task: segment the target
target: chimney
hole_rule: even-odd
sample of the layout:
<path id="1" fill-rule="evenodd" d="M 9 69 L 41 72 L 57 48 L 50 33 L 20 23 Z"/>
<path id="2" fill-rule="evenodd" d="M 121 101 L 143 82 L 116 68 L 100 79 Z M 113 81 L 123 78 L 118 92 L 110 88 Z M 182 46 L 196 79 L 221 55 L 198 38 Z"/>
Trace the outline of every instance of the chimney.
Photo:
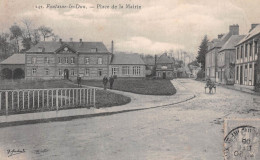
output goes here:
<path id="1" fill-rule="evenodd" d="M 230 25 L 229 28 L 229 33 L 231 33 L 231 35 L 239 35 L 239 25 L 237 24 L 233 24 L 235 25 Z"/>
<path id="2" fill-rule="evenodd" d="M 62 43 L 62 39 L 59 39 L 59 42 Z"/>
<path id="3" fill-rule="evenodd" d="M 73 38 L 70 38 L 70 42 L 73 42 Z"/>
<path id="4" fill-rule="evenodd" d="M 223 36 L 223 34 L 219 34 L 218 37 L 218 39 L 221 39 Z"/>
<path id="5" fill-rule="evenodd" d="M 113 55 L 114 49 L 114 43 L 112 39 L 111 46 L 111 52 Z"/>
<path id="6" fill-rule="evenodd" d="M 80 39 L 80 43 L 82 43 L 82 39 Z"/>
<path id="7" fill-rule="evenodd" d="M 251 30 L 250 28 L 249 32 L 253 30 L 253 29 L 258 25 L 260 24 L 251 24 Z"/>

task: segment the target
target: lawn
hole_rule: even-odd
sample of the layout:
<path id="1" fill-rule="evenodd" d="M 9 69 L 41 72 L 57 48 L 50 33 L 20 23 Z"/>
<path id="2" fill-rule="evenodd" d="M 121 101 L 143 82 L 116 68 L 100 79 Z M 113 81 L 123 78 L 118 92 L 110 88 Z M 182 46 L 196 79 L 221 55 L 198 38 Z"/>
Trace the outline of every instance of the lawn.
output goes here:
<path id="1" fill-rule="evenodd" d="M 150 95 L 173 95 L 176 93 L 176 89 L 175 88 L 170 81 L 171 80 L 161 80 L 137 79 L 115 79 L 113 87 L 113 89 L 123 91 L 135 93 L 139 94 Z M 82 81 L 82 84 L 89 85 L 87 86 L 103 87 L 103 84 L 101 80 L 97 81 L 98 80 L 86 80 Z M 108 88 L 109 86 L 109 82 L 107 86 Z"/>
<path id="2" fill-rule="evenodd" d="M 19 82 L 5 82 L 1 81 L 0 84 L 0 90 L 4 90 L 23 89 L 31 89 L 62 88 L 77 88 L 77 86 L 73 84 L 70 84 L 69 81 L 61 80 L 51 80 L 49 81 L 35 81 L 25 82 L 27 81 Z M 132 100 L 130 98 L 122 95 L 103 90 L 97 90 L 96 93 L 96 107 L 99 108 L 109 107 L 123 105 L 128 103 Z M 41 107 L 37 108 L 32 108 L 23 110 L 21 109 L 22 99 L 22 94 L 20 94 L 20 105 L 18 108 L 18 104 L 13 104 L 16 106 L 12 111 L 10 107 L 9 115 L 10 114 L 17 114 L 21 113 L 38 112 L 45 111 L 56 110 L 56 107 L 53 108 L 45 106 L 42 107 L 42 95 L 40 94 L 39 96 L 40 102 L 39 102 Z M 71 106 L 64 106 L 59 108 L 60 110 L 64 109 L 83 108 L 89 108 L 89 106 L 69 105 Z M 2 108 L 2 110 L 0 110 L 0 115 L 4 115 L 6 110 Z M 5 101 L 4 96 L 2 93 L 2 106 L 6 106 L 4 105 Z M 36 107 L 38 102 L 36 102 L 37 98 L 38 98 L 36 94 L 35 95 L 35 101 Z M 44 100 L 44 104 L 47 104 L 47 100 L 45 95 Z M 27 101 L 27 94 L 25 94 L 25 101 L 26 99 Z M 30 99 L 32 99 L 32 95 L 30 92 Z M 27 107 L 28 102 L 26 101 L 25 102 L 25 103 Z M 55 103 L 55 99 L 54 97 L 54 101 Z M 11 104 L 11 102 L 8 103 Z M 32 102 L 29 103 L 32 104 Z M 9 97 L 11 96 L 10 94 Z M 11 99 L 10 97 L 9 100 Z"/>

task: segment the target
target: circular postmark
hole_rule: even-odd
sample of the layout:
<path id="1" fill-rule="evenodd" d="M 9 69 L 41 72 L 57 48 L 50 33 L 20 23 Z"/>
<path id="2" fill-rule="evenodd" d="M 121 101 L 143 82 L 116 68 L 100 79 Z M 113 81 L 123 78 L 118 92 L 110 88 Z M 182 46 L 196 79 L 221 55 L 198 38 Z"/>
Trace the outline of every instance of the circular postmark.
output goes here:
<path id="1" fill-rule="evenodd" d="M 254 127 L 250 126 L 240 126 L 233 129 L 228 133 L 224 139 L 224 156 L 225 160 L 254 160 L 258 158 L 259 158 L 259 137 L 260 133 L 258 129 Z"/>

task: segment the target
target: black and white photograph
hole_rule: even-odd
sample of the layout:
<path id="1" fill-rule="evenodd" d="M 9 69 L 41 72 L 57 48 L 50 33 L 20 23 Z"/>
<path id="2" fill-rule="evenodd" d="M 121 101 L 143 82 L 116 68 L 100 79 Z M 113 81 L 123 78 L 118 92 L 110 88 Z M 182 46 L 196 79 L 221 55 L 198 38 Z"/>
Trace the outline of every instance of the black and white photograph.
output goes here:
<path id="1" fill-rule="evenodd" d="M 260 160 L 260 0 L 165 0 L 159 1 L 147 0 L 0 0 L 0 160 Z"/>

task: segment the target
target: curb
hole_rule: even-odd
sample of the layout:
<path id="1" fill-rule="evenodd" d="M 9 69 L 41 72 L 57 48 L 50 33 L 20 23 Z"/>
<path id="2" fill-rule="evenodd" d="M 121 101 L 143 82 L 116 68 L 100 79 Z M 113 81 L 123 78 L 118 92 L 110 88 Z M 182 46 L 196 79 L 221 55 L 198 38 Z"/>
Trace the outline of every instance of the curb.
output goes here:
<path id="1" fill-rule="evenodd" d="M 87 114 L 83 115 L 79 115 L 60 117 L 56 117 L 43 119 L 25 120 L 21 121 L 5 122 L 0 123 L 0 128 L 15 126 L 31 124 L 44 123 L 54 122 L 63 121 L 70 121 L 75 119 L 88 118 L 104 116 L 106 116 L 123 113 L 139 111 L 145 110 L 158 108 L 165 107 L 172 105 L 174 105 L 186 102 L 195 98 L 197 97 L 194 94 L 192 97 L 188 97 L 187 99 L 177 102 L 163 105 L 156 106 L 144 108 L 134 109 L 128 109 L 116 111 L 107 112 L 99 113 Z"/>

